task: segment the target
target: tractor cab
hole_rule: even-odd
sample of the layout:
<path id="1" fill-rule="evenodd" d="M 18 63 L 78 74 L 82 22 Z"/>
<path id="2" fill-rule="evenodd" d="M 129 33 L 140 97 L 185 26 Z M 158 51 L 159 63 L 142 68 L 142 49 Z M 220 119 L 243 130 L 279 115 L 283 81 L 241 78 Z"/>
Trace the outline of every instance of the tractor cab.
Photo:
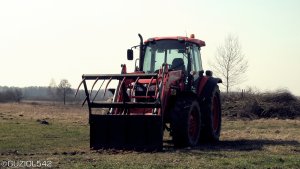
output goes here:
<path id="1" fill-rule="evenodd" d="M 197 76 L 199 71 L 203 70 L 202 65 L 200 50 L 202 46 L 205 46 L 205 42 L 194 38 L 192 34 L 190 38 L 177 36 L 178 37 L 167 37 L 151 38 L 143 43 L 141 42 L 139 63 L 139 67 L 136 64 L 137 70 L 142 71 L 147 74 L 148 73 L 158 73 L 159 70 L 162 69 L 163 65 L 168 65 L 168 71 L 176 71 L 181 70 L 187 78 L 189 74 Z M 129 53 L 133 52 L 126 52 Z"/>
<path id="2" fill-rule="evenodd" d="M 194 38 L 193 34 L 189 37 L 191 38 L 179 36 L 171 37 L 157 37 L 148 39 L 144 42 L 140 35 L 140 55 L 139 60 L 139 65 L 135 65 L 137 71 L 147 74 L 157 73 L 164 68 L 168 69 L 167 71 L 171 73 L 173 77 L 183 76 L 176 79 L 182 79 L 186 90 L 191 90 L 193 87 L 194 81 L 198 79 L 200 72 L 203 72 L 200 50 L 202 46 L 205 46 L 205 42 Z M 133 60 L 133 53 L 132 49 L 128 49 L 127 56 L 129 60 Z M 174 73 L 175 70 L 178 73 Z"/>

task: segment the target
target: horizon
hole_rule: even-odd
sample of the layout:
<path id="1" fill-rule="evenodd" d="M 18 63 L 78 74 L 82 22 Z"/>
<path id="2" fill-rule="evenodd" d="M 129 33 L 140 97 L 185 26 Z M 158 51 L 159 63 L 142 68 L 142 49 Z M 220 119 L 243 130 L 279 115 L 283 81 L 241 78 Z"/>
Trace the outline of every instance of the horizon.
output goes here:
<path id="1" fill-rule="evenodd" d="M 298 95 L 286 89 L 279 89 L 271 91 L 259 91 L 261 90 L 251 88 L 250 90 L 246 90 L 246 92 L 243 88 L 244 91 L 239 90 L 229 91 L 229 95 L 230 93 L 234 93 L 251 92 L 249 93 L 254 92 L 256 94 L 267 94 L 271 93 L 269 94 L 284 93 L 289 93 L 295 96 L 295 97 L 299 97 L 300 99 L 300 95 Z M 26 86 L 22 87 L 14 86 L 1 86 L 0 84 L 0 88 L 5 88 L 3 87 L 12 88 L 18 88 L 22 89 L 29 88 L 47 88 L 50 86 Z M 76 87 L 72 87 L 71 85 L 71 89 L 76 90 L 77 90 L 78 86 Z M 79 91 L 84 91 L 84 89 L 82 88 L 80 88 Z M 221 89 L 221 93 L 226 93 L 226 91 L 222 91 Z M 102 89 L 99 91 L 103 90 L 105 89 Z M 94 90 L 92 91 L 96 91 L 98 90 Z M 58 87 L 57 85 L 56 87 Z"/>

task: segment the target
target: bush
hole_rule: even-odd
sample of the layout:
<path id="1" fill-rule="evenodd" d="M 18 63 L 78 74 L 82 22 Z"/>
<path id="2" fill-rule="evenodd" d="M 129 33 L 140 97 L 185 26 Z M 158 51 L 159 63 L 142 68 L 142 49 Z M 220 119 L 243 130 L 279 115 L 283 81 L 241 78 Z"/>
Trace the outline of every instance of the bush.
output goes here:
<path id="1" fill-rule="evenodd" d="M 261 118 L 271 118 L 292 119 L 300 117 L 300 100 L 288 91 L 284 90 L 280 90 L 282 91 L 278 91 L 271 93 L 272 92 L 266 93 L 256 93 L 246 92 L 245 94 L 237 93 L 230 93 L 230 95 L 225 95 L 223 98 L 223 103 L 222 107 L 224 115 L 231 118 L 248 118 L 252 119 Z"/>

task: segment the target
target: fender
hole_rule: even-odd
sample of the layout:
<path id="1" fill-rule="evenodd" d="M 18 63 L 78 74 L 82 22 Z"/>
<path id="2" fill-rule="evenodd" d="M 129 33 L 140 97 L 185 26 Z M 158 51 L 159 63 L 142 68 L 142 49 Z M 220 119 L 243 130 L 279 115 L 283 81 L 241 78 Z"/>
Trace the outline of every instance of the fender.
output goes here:
<path id="1" fill-rule="evenodd" d="M 209 76 L 204 76 L 202 77 L 201 77 L 197 86 L 198 86 L 197 89 L 197 96 L 202 99 L 206 97 L 210 97 L 210 95 L 212 92 L 212 91 L 214 88 L 218 83 L 222 83 L 222 80 L 220 78 L 216 78 Z"/>

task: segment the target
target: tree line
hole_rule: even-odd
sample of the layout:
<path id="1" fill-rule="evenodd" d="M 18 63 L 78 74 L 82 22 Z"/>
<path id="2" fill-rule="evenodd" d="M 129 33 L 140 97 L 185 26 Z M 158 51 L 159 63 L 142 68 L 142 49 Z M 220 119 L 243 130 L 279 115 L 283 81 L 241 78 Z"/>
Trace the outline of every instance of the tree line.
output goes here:
<path id="1" fill-rule="evenodd" d="M 50 85 L 47 87 L 34 86 L 21 88 L 19 87 L 14 87 L 0 86 L 0 102 L 19 102 L 23 100 L 42 101 L 48 101 L 63 102 L 65 105 L 67 101 L 70 102 L 76 102 L 81 101 L 85 98 L 84 93 L 83 91 L 79 91 L 78 97 L 74 98 L 75 89 L 71 89 L 71 84 L 66 79 L 62 79 L 59 84 L 60 85 L 56 85 L 53 80 L 51 80 Z"/>
<path id="2" fill-rule="evenodd" d="M 4 86 L 5 87 L 0 86 L 0 102 L 20 102 L 23 97 L 23 93 L 21 88 L 14 87 L 10 87 Z"/>
<path id="3" fill-rule="evenodd" d="M 65 104 L 68 102 L 77 103 L 81 103 L 85 100 L 86 96 L 84 90 L 79 90 L 76 97 L 75 98 L 75 93 L 77 89 L 73 89 L 67 79 L 62 79 L 58 85 L 57 85 L 53 79 L 51 79 L 49 86 L 45 87 L 38 86 L 24 87 L 23 88 L 17 87 L 0 86 L 0 102 L 10 102 L 33 101 L 46 101 L 61 102 Z M 106 100 L 110 97 L 112 97 L 111 93 L 106 94 L 106 95 L 107 96 L 103 97 L 104 90 L 100 90 L 97 99 L 100 100 Z M 94 91 L 92 96 L 94 97 L 94 94 L 98 92 Z"/>

